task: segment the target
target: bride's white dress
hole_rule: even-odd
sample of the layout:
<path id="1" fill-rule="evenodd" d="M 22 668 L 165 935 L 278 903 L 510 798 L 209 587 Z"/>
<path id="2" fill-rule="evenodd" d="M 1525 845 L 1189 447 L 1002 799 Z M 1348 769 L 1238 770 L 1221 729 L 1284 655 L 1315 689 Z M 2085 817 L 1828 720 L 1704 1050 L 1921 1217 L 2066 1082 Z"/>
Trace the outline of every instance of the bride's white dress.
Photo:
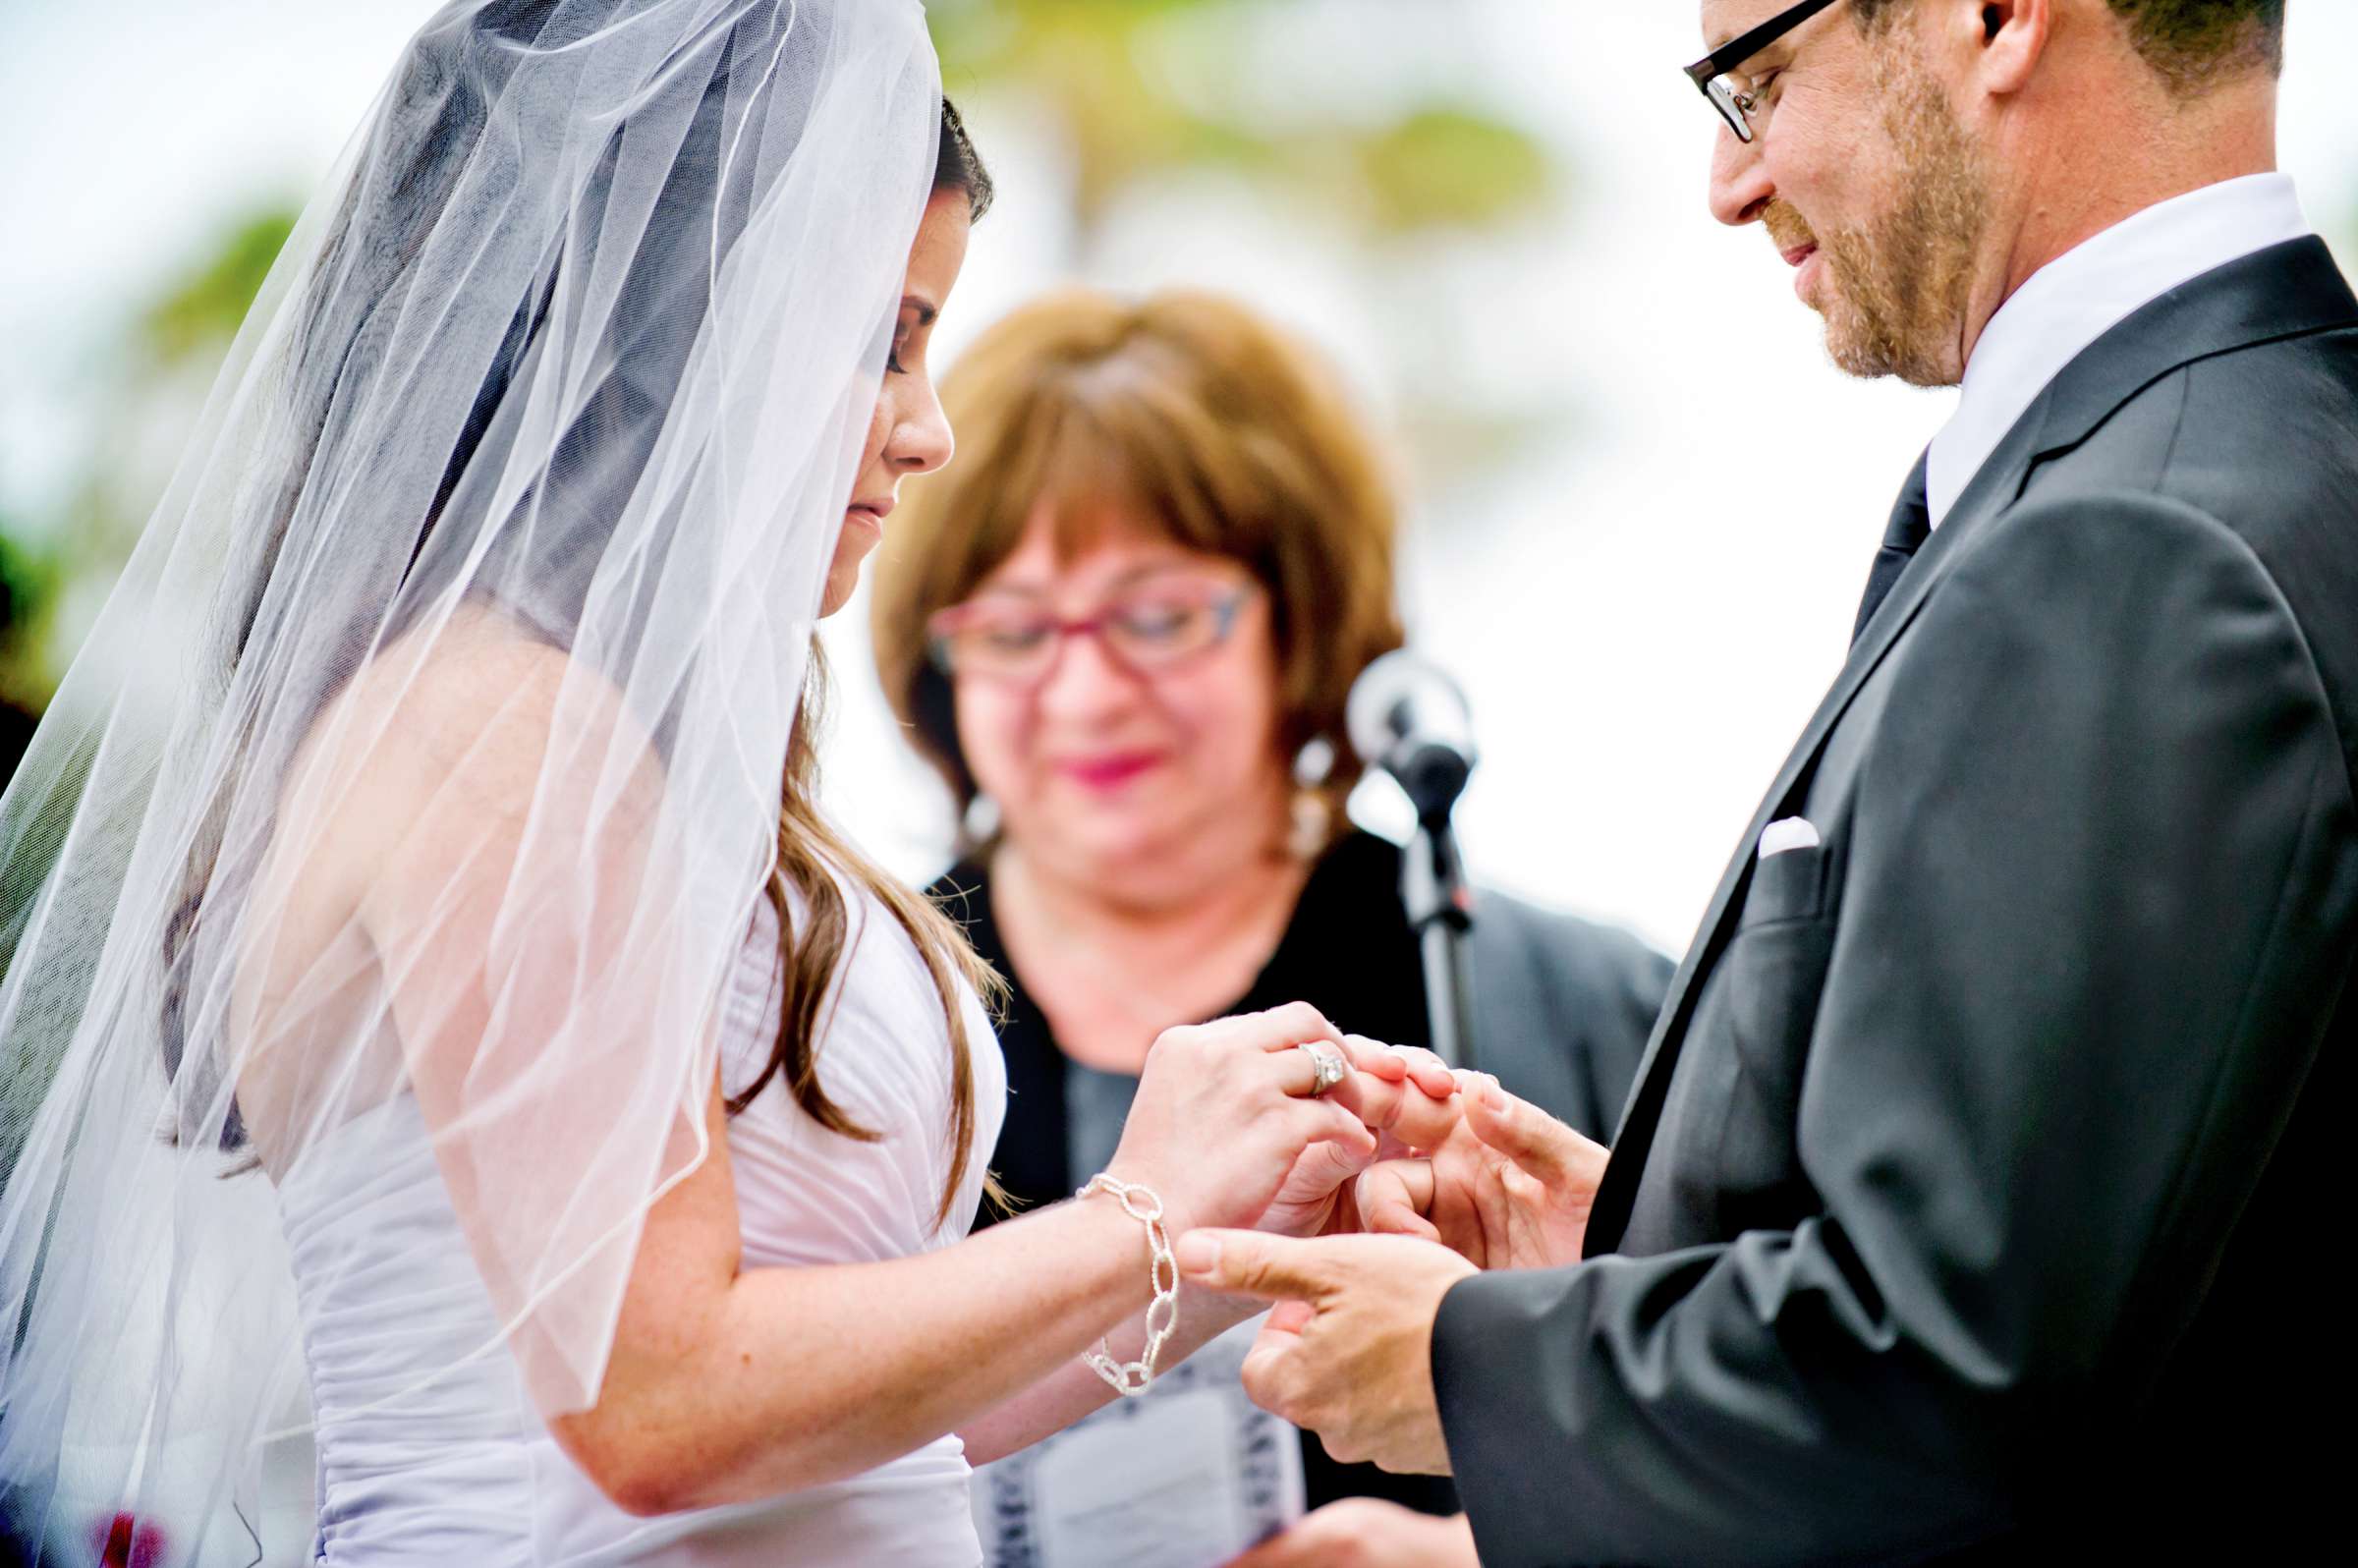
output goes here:
<path id="1" fill-rule="evenodd" d="M 979 1563 L 963 1446 L 954 1435 L 843 1483 L 752 1503 L 644 1520 L 617 1509 L 562 1453 L 530 1404 L 511 1358 L 497 1350 L 417 1388 L 421 1375 L 495 1339 L 496 1323 L 423 1136 L 416 1100 L 405 1092 L 351 1123 L 284 1174 L 278 1197 L 296 1274 L 317 1437 L 319 1555 L 336 1565 L 657 1563 L 685 1568 Z M 977 1103 L 976 1150 L 950 1225 L 936 1234 L 929 1224 L 948 1172 L 949 1053 L 937 996 L 914 945 L 883 906 L 847 884 L 851 932 L 840 989 L 819 1056 L 827 1092 L 862 1125 L 886 1133 L 875 1145 L 845 1139 L 816 1126 L 775 1080 L 728 1126 L 746 1266 L 820 1264 L 888 1260 L 948 1245 L 964 1236 L 1004 1113 L 1004 1070 L 988 1017 L 972 993 L 963 994 Z M 722 1084 L 731 1092 L 752 1081 L 770 1052 L 779 1021 L 777 921 L 763 899 L 732 973 L 724 1017 Z M 405 1312 L 390 1320 L 376 1285 L 398 1268 Z"/>

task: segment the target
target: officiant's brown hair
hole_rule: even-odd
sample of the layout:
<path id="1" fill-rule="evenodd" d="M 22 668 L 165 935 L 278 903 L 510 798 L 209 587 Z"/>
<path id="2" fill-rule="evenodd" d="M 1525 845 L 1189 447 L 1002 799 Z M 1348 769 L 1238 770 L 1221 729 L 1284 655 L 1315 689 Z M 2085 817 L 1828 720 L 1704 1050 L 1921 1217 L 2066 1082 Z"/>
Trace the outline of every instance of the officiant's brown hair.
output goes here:
<path id="1" fill-rule="evenodd" d="M 1278 662 L 1278 747 L 1291 759 L 1314 740 L 1330 746 L 1334 763 L 1318 786 L 1339 829 L 1342 801 L 1363 771 L 1345 737 L 1344 709 L 1351 683 L 1370 661 L 1403 642 L 1395 601 L 1396 497 L 1384 460 L 1334 372 L 1318 354 L 1244 306 L 1210 294 L 1171 291 L 1134 302 L 1079 289 L 1050 296 L 1009 314 L 968 349 L 939 384 L 957 443 L 956 459 L 939 473 L 910 480 L 873 568 L 871 622 L 878 674 L 891 705 L 965 809 L 977 790 L 958 744 L 951 685 L 927 658 L 926 622 L 937 611 L 963 600 L 1016 549 L 1035 516 L 1050 517 L 1061 553 L 1086 549 L 1113 517 L 1246 566 L 1267 593 Z"/>

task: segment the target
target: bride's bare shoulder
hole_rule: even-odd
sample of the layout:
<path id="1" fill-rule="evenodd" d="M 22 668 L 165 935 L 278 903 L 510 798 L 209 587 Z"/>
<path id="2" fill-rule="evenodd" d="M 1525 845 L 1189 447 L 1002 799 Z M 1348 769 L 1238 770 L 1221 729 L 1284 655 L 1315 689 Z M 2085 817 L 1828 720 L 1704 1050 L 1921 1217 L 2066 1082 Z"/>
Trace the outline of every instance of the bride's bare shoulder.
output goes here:
<path id="1" fill-rule="evenodd" d="M 319 713 L 288 771 L 281 824 L 342 864 L 337 869 L 364 873 L 422 827 L 462 814 L 483 825 L 521 819 L 545 793 L 551 745 L 608 755 L 649 753 L 649 744 L 609 681 L 495 609 L 467 603 L 430 626 L 385 644 Z M 330 870 L 309 855 L 313 872 Z"/>

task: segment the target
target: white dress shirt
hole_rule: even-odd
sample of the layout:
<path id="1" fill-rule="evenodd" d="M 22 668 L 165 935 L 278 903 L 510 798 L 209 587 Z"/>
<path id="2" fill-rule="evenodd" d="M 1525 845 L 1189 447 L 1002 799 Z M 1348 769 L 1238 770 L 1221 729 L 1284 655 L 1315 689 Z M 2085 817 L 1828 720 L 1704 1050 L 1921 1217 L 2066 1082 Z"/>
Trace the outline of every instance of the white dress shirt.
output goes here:
<path id="1" fill-rule="evenodd" d="M 1931 445 L 1926 481 L 1931 523 L 1937 529 L 1980 468 L 2050 380 L 2075 357 L 2142 306 L 2189 280 L 2267 247 L 2312 234 L 2290 177 L 2274 172 L 2227 180 L 2158 203 L 2098 234 L 2038 270 L 2002 305 L 1984 329 L 1964 372 L 1960 405 Z"/>

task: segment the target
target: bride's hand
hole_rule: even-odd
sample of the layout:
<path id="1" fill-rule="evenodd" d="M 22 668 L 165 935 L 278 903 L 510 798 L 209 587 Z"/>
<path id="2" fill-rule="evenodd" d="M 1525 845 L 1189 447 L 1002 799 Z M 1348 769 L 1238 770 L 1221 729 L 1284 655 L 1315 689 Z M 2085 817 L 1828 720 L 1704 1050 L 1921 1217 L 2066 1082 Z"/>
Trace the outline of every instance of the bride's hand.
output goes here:
<path id="1" fill-rule="evenodd" d="M 1198 1225 L 1248 1226 L 1261 1218 L 1309 1148 L 1331 1144 L 1356 1164 L 1333 1179 L 1337 1187 L 1379 1153 L 1379 1143 L 1362 1112 L 1400 1119 L 1402 1104 L 1432 1098 L 1421 1091 L 1401 1092 L 1412 1076 L 1412 1064 L 1387 1047 L 1346 1037 L 1315 1008 L 1297 1002 L 1268 1011 L 1165 1031 L 1149 1050 L 1142 1079 L 1108 1173 L 1125 1182 L 1144 1184 L 1161 1196 L 1172 1235 Z M 1343 1082 L 1323 1097 L 1315 1097 L 1316 1064 L 1310 1052 L 1293 1048 L 1316 1040 L 1343 1052 L 1349 1069 Z"/>
<path id="2" fill-rule="evenodd" d="M 1380 1141 L 1373 1152 L 1326 1141 L 1306 1148 L 1255 1226 L 1259 1229 L 1294 1237 L 1362 1229 L 1352 1198 L 1355 1179 L 1376 1162 L 1407 1157 L 1442 1143 L 1461 1118 L 1457 1080 L 1436 1055 L 1421 1048 L 1389 1046 L 1353 1035 L 1344 1038 L 1357 1060 L 1376 1060 L 1376 1053 L 1392 1054 L 1405 1069 L 1398 1082 L 1359 1072 L 1334 1092 Z"/>

